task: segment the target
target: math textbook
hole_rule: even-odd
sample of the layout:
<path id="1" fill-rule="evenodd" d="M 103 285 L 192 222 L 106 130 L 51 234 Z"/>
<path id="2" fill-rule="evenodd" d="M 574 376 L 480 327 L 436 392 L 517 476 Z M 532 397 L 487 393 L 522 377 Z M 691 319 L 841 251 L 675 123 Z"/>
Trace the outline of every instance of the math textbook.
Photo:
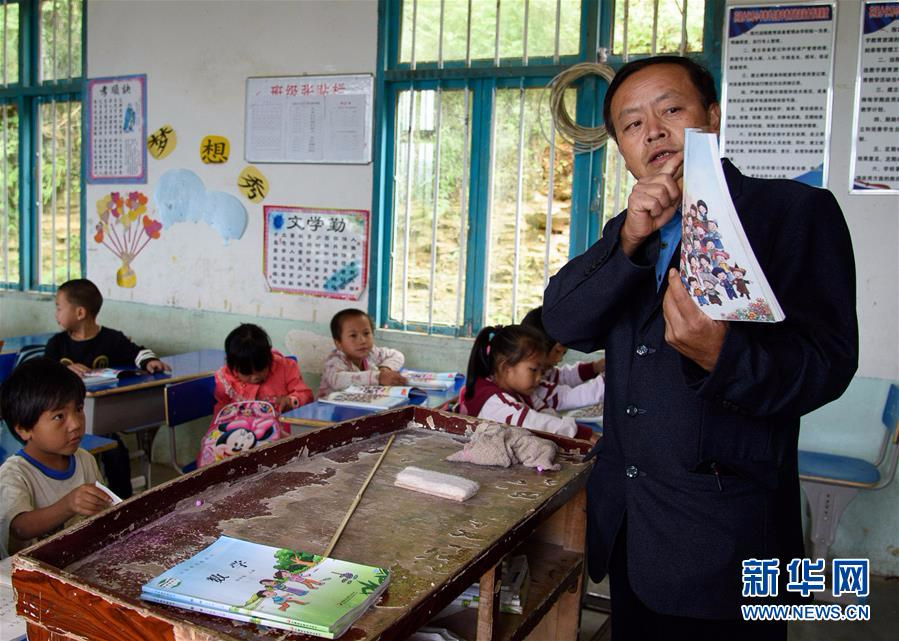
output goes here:
<path id="1" fill-rule="evenodd" d="M 729 192 L 719 157 L 717 135 L 688 128 L 685 132 L 682 214 L 682 246 L 680 268 L 682 282 L 701 310 L 709 317 L 716 320 L 764 322 L 780 322 L 786 317 L 766 278 L 745 233 Z"/>
<path id="2" fill-rule="evenodd" d="M 193 556 L 154 578 L 142 586 L 141 599 L 213 615 L 332 639 L 338 637 L 378 599 L 389 583 L 389 573 L 387 569 L 338 560 L 289 549 L 272 547 L 221 535 L 216 541 Z"/>
<path id="3" fill-rule="evenodd" d="M 368 409 L 388 409 L 409 403 L 412 387 L 406 386 L 350 386 L 343 390 L 332 392 L 326 396 L 317 400 L 321 402 Z"/>
<path id="4" fill-rule="evenodd" d="M 456 372 L 432 372 L 407 369 L 400 369 L 400 374 L 405 377 L 409 385 L 420 389 L 447 390 L 453 388 L 460 374 Z"/>

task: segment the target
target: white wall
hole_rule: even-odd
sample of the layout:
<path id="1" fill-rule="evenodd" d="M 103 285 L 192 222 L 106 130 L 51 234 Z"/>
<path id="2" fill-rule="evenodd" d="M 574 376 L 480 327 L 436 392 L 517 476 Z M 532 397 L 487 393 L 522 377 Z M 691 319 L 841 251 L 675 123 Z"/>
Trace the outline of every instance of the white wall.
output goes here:
<path id="1" fill-rule="evenodd" d="M 853 114 L 862 4 L 861 0 L 841 0 L 836 3 L 836 45 L 834 55 L 833 95 L 828 180 L 827 188 L 835 195 L 842 209 L 851 233 L 855 253 L 857 277 L 857 304 L 860 344 L 859 376 L 899 379 L 899 250 L 899 195 L 849 195 Z M 755 0 L 751 2 L 728 2 L 728 6 L 734 5 L 789 4 L 779 0 Z M 827 260 L 827 256 L 820 256 L 821 261 Z"/>
<path id="2" fill-rule="evenodd" d="M 89 1 L 87 74 L 90 78 L 143 73 L 147 75 L 148 133 L 167 123 L 177 134 L 177 148 L 160 161 L 149 156 L 147 185 L 87 185 L 87 272 L 108 299 L 291 319 L 325 322 L 348 302 L 268 292 L 262 270 L 263 205 L 305 206 L 369 210 L 371 205 L 372 165 L 278 164 L 254 163 L 269 180 L 270 190 L 262 204 L 252 204 L 237 191 L 237 176 L 248 163 L 244 159 L 245 90 L 247 77 L 358 73 L 374 73 L 377 44 L 377 4 L 374 0 L 329 2 L 281 1 L 206 2 L 114 1 Z M 160 239 L 151 241 L 131 265 L 137 274 L 137 286 L 127 290 L 116 285 L 115 272 L 122 263 L 92 237 L 97 218 L 95 202 L 111 191 L 139 190 L 149 197 L 151 211 L 155 204 L 153 194 L 161 174 L 175 168 L 190 169 L 201 178 L 207 190 L 222 191 L 236 197 L 246 207 L 249 221 L 244 237 L 226 245 L 206 223 L 180 223 L 163 228 Z M 231 144 L 230 158 L 225 164 L 202 164 L 199 155 L 200 140 L 208 134 L 226 136 Z M 353 305 L 367 307 L 366 294 Z"/>

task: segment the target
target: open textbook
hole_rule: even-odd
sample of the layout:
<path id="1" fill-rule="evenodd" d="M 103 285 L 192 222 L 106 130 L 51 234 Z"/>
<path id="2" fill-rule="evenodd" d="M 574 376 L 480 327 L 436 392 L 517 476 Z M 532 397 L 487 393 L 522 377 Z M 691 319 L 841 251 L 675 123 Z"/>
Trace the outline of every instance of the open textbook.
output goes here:
<path id="1" fill-rule="evenodd" d="M 720 160 L 716 134 L 688 128 L 685 132 L 682 216 L 682 244 L 680 267 L 681 278 L 687 290 L 705 314 L 714 320 L 769 322 L 783 321 L 785 316 L 758 262 L 741 224 L 727 186 Z"/>
<path id="2" fill-rule="evenodd" d="M 343 390 L 332 392 L 326 396 L 318 399 L 321 402 L 368 409 L 388 409 L 409 403 L 410 392 L 414 388 L 406 386 L 350 386 Z"/>
<path id="3" fill-rule="evenodd" d="M 111 382 L 128 377 L 141 375 L 146 373 L 144 370 L 136 369 L 99 368 L 86 371 L 82 377 L 83 381 L 86 386 L 97 385 Z"/>
<path id="4" fill-rule="evenodd" d="M 213 615 L 328 638 L 337 638 L 376 601 L 389 583 L 389 573 L 386 569 L 333 559 L 294 550 L 267 546 L 221 535 L 216 541 L 193 556 L 154 578 L 142 586 L 141 599 Z"/>
<path id="5" fill-rule="evenodd" d="M 454 387 L 457 377 L 461 375 L 456 372 L 433 372 L 405 369 L 400 370 L 400 374 L 405 377 L 409 385 L 421 389 L 447 390 Z"/>

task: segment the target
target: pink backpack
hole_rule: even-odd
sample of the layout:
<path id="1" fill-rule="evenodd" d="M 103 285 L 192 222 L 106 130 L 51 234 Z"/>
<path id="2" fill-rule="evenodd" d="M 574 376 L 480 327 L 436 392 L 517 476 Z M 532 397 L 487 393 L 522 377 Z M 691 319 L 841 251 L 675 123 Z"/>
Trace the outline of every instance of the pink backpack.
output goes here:
<path id="1" fill-rule="evenodd" d="M 262 444 L 275 441 L 290 435 L 289 428 L 280 423 L 278 413 L 270 402 L 254 400 L 229 403 L 221 409 L 202 440 L 200 452 L 196 466 L 201 467 L 242 453 Z"/>

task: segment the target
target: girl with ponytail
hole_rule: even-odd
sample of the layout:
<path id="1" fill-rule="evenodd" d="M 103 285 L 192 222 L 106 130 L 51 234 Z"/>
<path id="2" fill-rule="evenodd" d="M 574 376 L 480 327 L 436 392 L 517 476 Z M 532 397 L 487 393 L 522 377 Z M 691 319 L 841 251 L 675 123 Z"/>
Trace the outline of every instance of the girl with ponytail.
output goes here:
<path id="1" fill-rule="evenodd" d="M 469 360 L 465 389 L 459 407 L 461 413 L 521 427 L 559 434 L 563 436 L 587 439 L 593 434 L 589 429 L 579 427 L 571 417 L 560 418 L 554 415 L 535 411 L 532 398 L 540 383 L 545 355 L 545 341 L 541 334 L 532 328 L 518 325 L 484 327 L 476 337 Z"/>

